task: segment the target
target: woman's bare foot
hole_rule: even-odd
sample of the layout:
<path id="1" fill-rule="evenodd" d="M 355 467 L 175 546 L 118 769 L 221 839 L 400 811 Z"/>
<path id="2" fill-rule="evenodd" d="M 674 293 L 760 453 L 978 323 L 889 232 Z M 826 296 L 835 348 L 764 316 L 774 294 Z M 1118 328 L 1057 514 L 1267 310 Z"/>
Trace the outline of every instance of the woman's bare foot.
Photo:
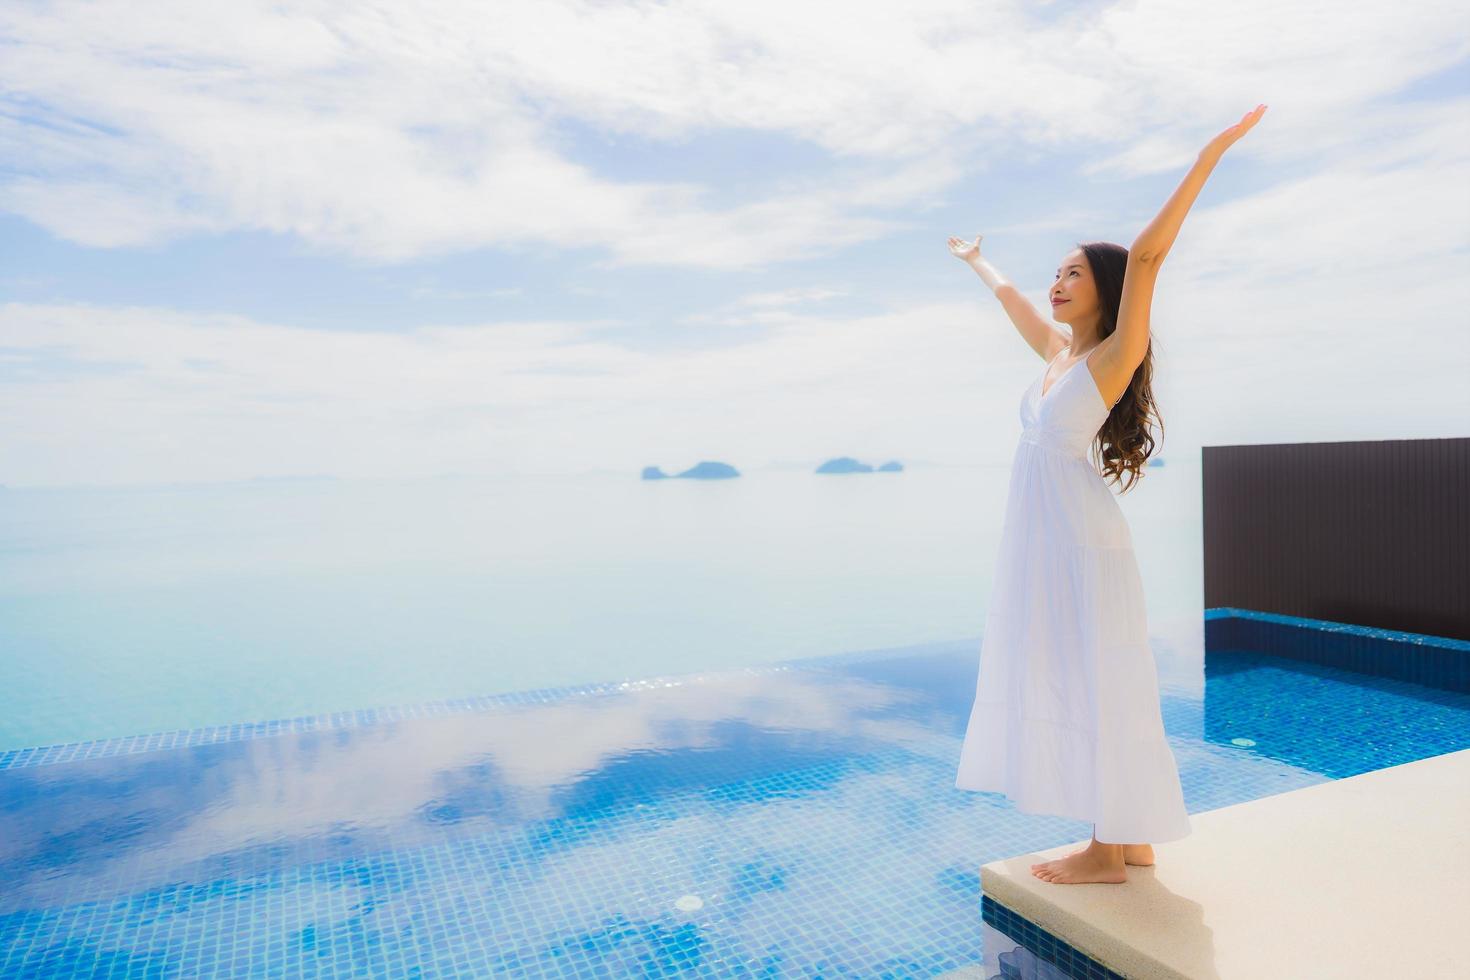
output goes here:
<path id="1" fill-rule="evenodd" d="M 1121 883 L 1127 880 L 1121 845 L 1096 844 L 1062 858 L 1032 865 L 1031 872 L 1038 878 L 1055 883 L 1083 883 L 1092 882 Z"/>
<path id="2" fill-rule="evenodd" d="M 1123 856 L 1126 864 L 1140 866 L 1152 866 L 1155 862 L 1155 856 L 1150 844 L 1124 844 L 1123 849 Z M 1086 853 L 1090 849 L 1091 845 L 1065 856 L 1070 857 Z M 1041 867 L 1045 861 L 1031 865 L 1032 870 Z"/>
<path id="3" fill-rule="evenodd" d="M 1076 856 L 1085 854 L 1091 849 L 1092 845 L 1091 844 L 1065 856 L 1061 860 L 1069 859 Z M 1039 862 L 1031 865 L 1030 867 L 1033 871 L 1046 865 L 1055 862 Z"/>

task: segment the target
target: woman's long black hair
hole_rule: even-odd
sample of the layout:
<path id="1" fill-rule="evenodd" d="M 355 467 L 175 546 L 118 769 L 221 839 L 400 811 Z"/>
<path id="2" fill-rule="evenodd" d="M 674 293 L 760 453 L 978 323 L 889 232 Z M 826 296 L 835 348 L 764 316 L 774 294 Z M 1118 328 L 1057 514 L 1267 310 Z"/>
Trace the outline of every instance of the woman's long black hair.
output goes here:
<path id="1" fill-rule="evenodd" d="M 1124 493 L 1136 483 L 1157 444 L 1150 430 L 1151 423 L 1156 423 L 1162 440 L 1163 423 L 1152 394 L 1153 342 L 1152 335 L 1144 358 L 1134 373 L 1126 390 L 1116 403 L 1095 438 L 1093 446 L 1097 451 L 1099 466 L 1104 477 L 1121 484 Z M 1098 241 L 1078 244 L 1089 264 L 1096 287 L 1100 311 L 1099 335 L 1103 340 L 1115 332 L 1129 253 L 1127 248 L 1114 243 Z"/>

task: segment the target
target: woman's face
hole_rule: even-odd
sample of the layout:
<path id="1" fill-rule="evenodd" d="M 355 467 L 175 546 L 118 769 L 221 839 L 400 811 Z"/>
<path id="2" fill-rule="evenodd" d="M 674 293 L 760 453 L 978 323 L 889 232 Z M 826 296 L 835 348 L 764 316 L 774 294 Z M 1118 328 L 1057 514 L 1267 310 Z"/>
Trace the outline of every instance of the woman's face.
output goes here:
<path id="1" fill-rule="evenodd" d="M 1095 282 L 1092 277 L 1085 254 L 1081 249 L 1075 249 L 1066 255 L 1056 273 L 1050 290 L 1053 318 L 1059 322 L 1071 323 L 1097 315 L 1098 301 Z"/>

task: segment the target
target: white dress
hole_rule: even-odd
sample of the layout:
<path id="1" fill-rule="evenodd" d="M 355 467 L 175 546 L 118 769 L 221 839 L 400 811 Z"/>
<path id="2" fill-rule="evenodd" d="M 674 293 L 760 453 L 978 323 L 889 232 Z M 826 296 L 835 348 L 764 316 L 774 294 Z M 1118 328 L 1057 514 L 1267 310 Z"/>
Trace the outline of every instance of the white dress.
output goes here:
<path id="1" fill-rule="evenodd" d="M 1003 527 L 981 648 L 976 693 L 959 759 L 956 788 L 1004 793 L 1021 812 L 1052 814 L 1095 823 L 1095 839 L 1105 843 L 1156 843 L 1182 838 L 1192 832 L 1175 761 L 1162 725 L 1156 664 L 1148 640 L 1144 592 L 1127 522 L 1111 490 L 1086 454 L 1110 411 L 1085 360 L 1075 362 L 1041 394 L 1048 366 L 1022 397 L 1020 411 L 1023 430 L 1013 459 Z"/>

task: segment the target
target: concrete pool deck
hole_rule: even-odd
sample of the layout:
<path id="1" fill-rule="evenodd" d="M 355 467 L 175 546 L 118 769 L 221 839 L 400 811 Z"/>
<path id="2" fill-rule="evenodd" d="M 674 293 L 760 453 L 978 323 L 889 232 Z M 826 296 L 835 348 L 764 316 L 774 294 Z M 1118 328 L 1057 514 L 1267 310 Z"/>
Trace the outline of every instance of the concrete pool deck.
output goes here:
<path id="1" fill-rule="evenodd" d="M 1466 975 L 1465 917 L 1470 907 L 1470 750 L 1462 750 L 1192 815 L 1193 834 L 1183 840 L 1155 845 L 1156 866 L 1128 867 L 1126 884 L 1053 884 L 1033 877 L 1029 865 L 1073 852 L 1087 840 L 988 863 L 981 868 L 982 893 L 1123 976 L 1141 978 L 1294 978 L 1407 977 L 1434 978 Z"/>

